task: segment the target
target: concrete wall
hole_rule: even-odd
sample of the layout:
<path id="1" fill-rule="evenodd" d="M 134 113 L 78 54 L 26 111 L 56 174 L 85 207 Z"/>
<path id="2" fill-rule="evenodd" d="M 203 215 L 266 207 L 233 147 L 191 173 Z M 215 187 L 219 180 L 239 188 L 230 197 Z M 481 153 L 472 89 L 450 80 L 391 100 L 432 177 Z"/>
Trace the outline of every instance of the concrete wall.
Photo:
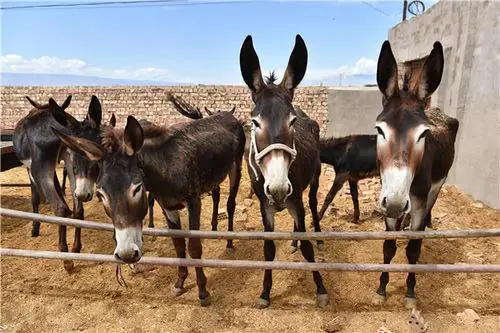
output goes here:
<path id="1" fill-rule="evenodd" d="M 382 96 L 377 87 L 354 87 L 350 88 L 332 88 L 328 89 L 328 120 L 326 132 L 326 136 L 344 136 L 352 134 L 376 134 L 374 127 L 376 118 L 382 109 Z"/>
<path id="2" fill-rule="evenodd" d="M 431 105 L 437 105 L 446 113 L 457 118 L 460 124 L 456 145 L 456 158 L 447 182 L 455 184 L 475 198 L 500 209 L 500 85 L 500 27 L 499 23 L 500 1 L 441 1 L 420 16 L 399 24 L 389 31 L 389 37 L 393 50 L 398 61 L 406 61 L 422 57 L 430 52 L 434 41 L 439 40 L 443 45 L 445 52 L 445 66 L 443 78 L 440 87 L 431 99 Z"/>
<path id="3" fill-rule="evenodd" d="M 92 94 L 96 95 L 101 101 L 103 108 L 103 119 L 107 122 L 112 113 L 116 114 L 118 126 L 123 126 L 128 115 L 133 115 L 139 118 L 145 118 L 160 124 L 171 124 L 188 120 L 176 111 L 171 103 L 166 100 L 167 91 L 180 96 L 189 103 L 200 108 L 207 107 L 213 109 L 229 110 L 236 105 L 235 116 L 242 116 L 247 119 L 253 106 L 248 88 L 244 86 L 204 86 L 174 87 L 133 87 L 129 86 L 123 87 L 2 87 L 0 94 L 1 116 L 1 128 L 13 128 L 19 119 L 26 115 L 32 107 L 26 99 L 26 95 L 38 102 L 46 103 L 51 96 L 58 102 L 62 103 L 70 93 L 73 97 L 68 112 L 80 119 L 85 116 Z M 314 119 L 318 122 L 323 134 L 326 128 L 327 118 L 328 87 L 301 87 L 295 92 L 294 104 L 302 108 Z"/>

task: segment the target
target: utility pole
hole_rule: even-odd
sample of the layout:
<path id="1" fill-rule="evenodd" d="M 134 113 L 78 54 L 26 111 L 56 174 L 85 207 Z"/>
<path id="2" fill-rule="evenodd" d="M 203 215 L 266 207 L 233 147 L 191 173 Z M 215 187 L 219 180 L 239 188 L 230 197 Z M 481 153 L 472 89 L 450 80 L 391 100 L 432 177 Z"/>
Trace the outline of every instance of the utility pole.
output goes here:
<path id="1" fill-rule="evenodd" d="M 405 21 L 406 20 L 406 16 L 408 7 L 408 2 L 409 1 L 405 0 L 403 2 L 403 10 L 402 21 Z"/>

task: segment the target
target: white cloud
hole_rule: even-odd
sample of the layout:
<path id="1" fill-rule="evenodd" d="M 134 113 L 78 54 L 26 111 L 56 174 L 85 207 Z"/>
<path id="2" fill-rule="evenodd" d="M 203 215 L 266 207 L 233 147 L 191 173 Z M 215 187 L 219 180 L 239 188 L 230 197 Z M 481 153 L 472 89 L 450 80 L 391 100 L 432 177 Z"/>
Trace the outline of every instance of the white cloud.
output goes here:
<path id="1" fill-rule="evenodd" d="M 56 57 L 48 56 L 44 56 L 37 58 L 27 59 L 20 55 L 11 54 L 0 56 L 0 72 L 25 73 L 54 74 L 67 74 L 104 77 L 118 79 L 150 80 L 167 81 L 172 79 L 171 74 L 168 70 L 160 68 L 151 67 L 134 69 L 108 69 L 89 65 L 88 63 L 80 59 L 63 59 Z"/>

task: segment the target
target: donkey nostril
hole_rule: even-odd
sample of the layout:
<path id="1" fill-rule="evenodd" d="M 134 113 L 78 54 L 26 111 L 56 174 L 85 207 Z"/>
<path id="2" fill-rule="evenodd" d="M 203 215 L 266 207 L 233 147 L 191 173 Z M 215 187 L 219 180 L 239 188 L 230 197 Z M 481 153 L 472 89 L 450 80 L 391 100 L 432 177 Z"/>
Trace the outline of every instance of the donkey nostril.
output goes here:
<path id="1" fill-rule="evenodd" d="M 409 206 L 409 200 L 407 200 L 405 206 L 403 210 L 405 212 L 408 210 Z"/>
<path id="2" fill-rule="evenodd" d="M 292 187 L 290 183 L 288 185 L 288 189 L 287 194 L 288 196 L 292 194 Z"/>
<path id="3" fill-rule="evenodd" d="M 134 259 L 136 260 L 140 258 L 140 254 L 138 250 L 135 250 L 134 255 Z"/>
<path id="4" fill-rule="evenodd" d="M 123 261 L 117 253 L 114 254 L 115 259 L 120 260 L 118 261 Z"/>
<path id="5" fill-rule="evenodd" d="M 266 187 L 266 193 L 270 193 L 270 187 L 268 184 Z"/>
<path id="6" fill-rule="evenodd" d="M 387 197 L 384 197 L 382 201 L 382 207 L 386 208 L 387 204 Z"/>

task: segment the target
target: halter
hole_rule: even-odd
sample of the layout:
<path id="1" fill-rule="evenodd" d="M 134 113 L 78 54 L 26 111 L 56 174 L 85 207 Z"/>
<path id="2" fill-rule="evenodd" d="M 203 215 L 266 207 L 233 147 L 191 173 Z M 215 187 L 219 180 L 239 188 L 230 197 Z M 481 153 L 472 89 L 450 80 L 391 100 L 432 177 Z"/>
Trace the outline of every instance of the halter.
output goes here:
<path id="1" fill-rule="evenodd" d="M 257 181 L 260 180 L 256 169 L 254 163 L 256 164 L 262 173 L 262 169 L 260 164 L 260 160 L 266 155 L 270 152 L 274 150 L 283 150 L 291 155 L 291 161 L 289 164 L 291 165 L 297 156 L 297 152 L 295 148 L 295 136 L 293 139 L 293 148 L 291 148 L 285 144 L 277 143 L 272 144 L 263 149 L 261 152 L 259 152 L 256 144 L 255 133 L 255 126 L 252 121 L 250 144 L 249 153 L 249 164 L 254 174 Z M 254 157 L 252 160 L 252 152 L 255 151 Z"/>

